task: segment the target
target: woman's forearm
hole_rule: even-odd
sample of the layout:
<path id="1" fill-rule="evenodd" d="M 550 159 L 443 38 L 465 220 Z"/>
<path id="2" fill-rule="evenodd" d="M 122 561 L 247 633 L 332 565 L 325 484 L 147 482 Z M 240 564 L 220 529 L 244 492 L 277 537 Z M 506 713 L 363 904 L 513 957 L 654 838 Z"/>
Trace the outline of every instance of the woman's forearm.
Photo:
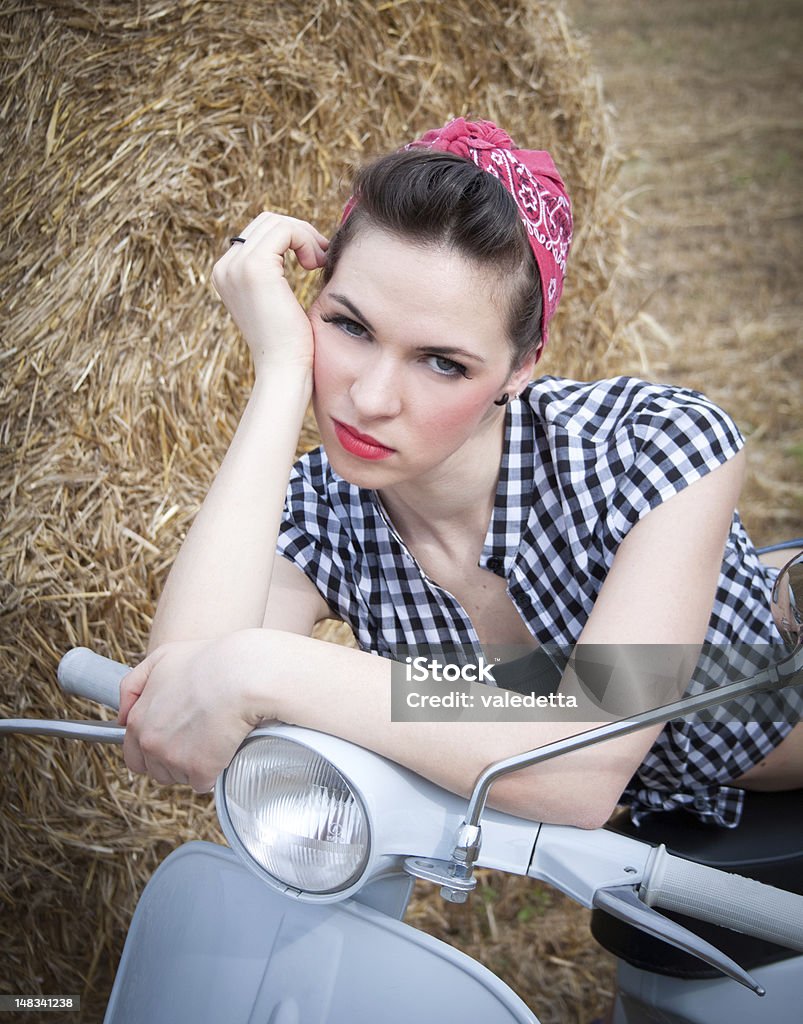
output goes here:
<path id="1" fill-rule="evenodd" d="M 303 366 L 289 365 L 266 371 L 259 376 L 226 456 L 178 554 L 156 609 L 148 650 L 170 641 L 207 639 L 261 624 L 268 594 L 277 536 L 289 475 L 311 389 L 311 371 Z"/>
<path id="2" fill-rule="evenodd" d="M 258 709 L 261 690 L 271 717 L 339 736 L 402 764 L 450 790 L 468 797 L 479 774 L 491 763 L 592 728 L 595 722 L 563 721 L 501 721 L 413 722 L 391 721 L 391 661 L 362 652 L 302 636 L 262 630 L 242 636 L 245 661 L 253 665 L 253 687 L 247 704 Z M 492 789 L 490 804 L 522 817 L 592 828 L 601 826 L 613 810 L 627 782 L 660 729 L 654 727 L 643 732 L 578 751 L 504 777 Z M 478 683 L 466 689 L 475 694 L 475 707 L 489 688 Z"/>
<path id="3" fill-rule="evenodd" d="M 311 390 L 314 340 L 309 320 L 284 277 L 285 257 L 293 251 L 302 267 L 311 271 L 324 266 L 327 241 L 311 224 L 265 211 L 244 228 L 213 268 L 212 281 L 244 337 L 254 363 L 256 383 L 226 457 L 175 562 L 158 606 L 149 642 L 150 651 L 168 641 L 209 639 L 262 623 L 269 590 L 277 536 L 290 469 Z"/>

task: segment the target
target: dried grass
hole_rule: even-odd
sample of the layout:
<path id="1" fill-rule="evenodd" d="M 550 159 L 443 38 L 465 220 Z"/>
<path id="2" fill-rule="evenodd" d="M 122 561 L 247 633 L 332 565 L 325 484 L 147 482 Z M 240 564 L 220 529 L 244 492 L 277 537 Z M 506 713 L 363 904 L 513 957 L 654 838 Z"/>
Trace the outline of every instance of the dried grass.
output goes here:
<path id="1" fill-rule="evenodd" d="M 444 941 L 468 952 L 510 985 L 536 1013 L 541 1024 L 586 1024 L 596 1017 L 604 1017 L 614 993 L 614 958 L 589 939 L 588 912 L 559 892 L 542 883 L 489 870 L 479 870 L 477 889 L 465 905 L 453 905 L 433 896 L 432 888 L 418 882 L 406 919 Z"/>
<path id="2" fill-rule="evenodd" d="M 60 696 L 53 681 L 59 655 L 81 643 L 125 662 L 141 658 L 156 597 L 180 542 L 230 438 L 251 379 L 247 356 L 209 283 L 211 267 L 230 234 L 263 207 L 304 215 L 328 231 L 336 222 L 352 165 L 454 115 L 470 114 L 500 121 L 515 138 L 552 150 L 574 197 L 577 234 L 566 295 L 545 363 L 546 371 L 586 377 L 626 365 L 633 353 L 611 295 L 621 257 L 622 212 L 611 189 L 617 166 L 597 82 L 559 6 L 535 1 L 447 0 L 438 3 L 245 0 L 233 6 L 207 0 L 53 2 L 3 4 L 0 78 L 2 82 L 3 250 L 0 279 L 4 303 L 0 366 L 2 619 L 0 713 L 11 716 L 79 717 L 97 710 Z M 209 800 L 128 777 L 117 750 L 19 737 L 3 740 L 5 768 L 0 835 L 4 868 L 0 883 L 0 992 L 82 992 L 86 1021 L 99 1017 L 133 903 L 153 868 L 169 849 L 189 838 L 217 835 Z M 308 421 L 301 442 L 315 444 L 314 426 Z"/>

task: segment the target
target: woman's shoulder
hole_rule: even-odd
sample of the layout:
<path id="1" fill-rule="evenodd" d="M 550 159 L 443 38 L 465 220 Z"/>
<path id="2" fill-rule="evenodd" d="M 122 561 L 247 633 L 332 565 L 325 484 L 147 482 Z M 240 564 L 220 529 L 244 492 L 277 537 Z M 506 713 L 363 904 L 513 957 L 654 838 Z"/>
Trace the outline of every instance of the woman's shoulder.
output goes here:
<path id="1" fill-rule="evenodd" d="M 625 376 L 589 381 L 577 381 L 548 375 L 531 383 L 522 396 L 547 428 L 593 444 L 604 444 L 625 434 L 638 435 L 658 431 L 685 432 L 691 441 L 697 433 L 724 435 L 732 442 L 740 439 L 739 433 L 730 416 L 700 392 L 681 386 L 650 382 L 639 378 Z"/>
<path id="2" fill-rule="evenodd" d="M 731 418 L 699 392 L 687 388 L 653 383 L 629 377 L 583 382 L 548 377 L 534 383 L 526 397 L 534 414 L 534 433 L 541 458 L 552 466 L 555 488 L 582 538 L 596 531 L 610 539 L 609 549 L 613 552 L 630 529 L 647 513 L 689 485 L 734 457 L 745 442 Z"/>
<path id="3" fill-rule="evenodd" d="M 313 517 L 319 522 L 328 521 L 330 528 L 337 523 L 342 528 L 347 524 L 358 527 L 372 505 L 368 493 L 343 479 L 332 469 L 323 447 L 319 446 L 303 454 L 296 460 L 291 468 L 286 499 L 286 511 L 298 517 L 302 514 L 308 518 Z"/>
<path id="4" fill-rule="evenodd" d="M 293 464 L 291 468 L 290 479 L 291 487 L 294 481 L 303 483 L 306 487 L 310 488 L 322 497 L 339 494 L 344 495 L 352 491 L 358 492 L 358 488 L 344 480 L 334 472 L 330 464 L 323 446 L 319 446 L 300 455 Z"/>
<path id="5" fill-rule="evenodd" d="M 305 481 L 317 491 L 324 492 L 334 481 L 334 475 L 328 462 L 325 451 L 321 445 L 301 454 L 294 462 L 291 469 L 291 484 L 294 479 Z"/>

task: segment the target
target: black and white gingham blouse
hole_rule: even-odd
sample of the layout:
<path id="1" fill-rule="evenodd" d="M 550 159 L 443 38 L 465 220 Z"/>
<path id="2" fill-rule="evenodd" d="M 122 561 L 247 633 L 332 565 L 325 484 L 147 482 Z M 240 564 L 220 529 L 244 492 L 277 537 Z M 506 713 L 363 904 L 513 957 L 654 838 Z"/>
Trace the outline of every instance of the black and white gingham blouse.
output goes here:
<path id="1" fill-rule="evenodd" d="M 744 443 L 732 420 L 697 392 L 625 378 L 582 383 L 547 377 L 533 383 L 507 408 L 506 441 L 493 511 L 479 565 L 507 579 L 509 595 L 538 643 L 570 648 L 578 639 L 622 539 L 648 511 L 734 455 Z M 307 573 L 336 616 L 350 624 L 361 649 L 393 658 L 397 649 L 430 644 L 480 645 L 466 612 L 449 593 L 427 578 L 394 530 L 375 492 L 358 488 L 335 475 L 320 447 L 299 459 L 292 472 L 277 550 Z M 702 818 L 729 827 L 739 823 L 742 791 L 724 784 L 749 770 L 790 732 L 796 714 L 782 702 L 777 714 L 751 721 L 687 719 L 666 725 L 622 796 L 636 821 L 647 812 L 684 806 Z M 774 573 L 761 565 L 738 517 L 734 517 L 707 637 L 713 645 L 765 645 L 778 643 L 768 610 L 769 591 Z"/>

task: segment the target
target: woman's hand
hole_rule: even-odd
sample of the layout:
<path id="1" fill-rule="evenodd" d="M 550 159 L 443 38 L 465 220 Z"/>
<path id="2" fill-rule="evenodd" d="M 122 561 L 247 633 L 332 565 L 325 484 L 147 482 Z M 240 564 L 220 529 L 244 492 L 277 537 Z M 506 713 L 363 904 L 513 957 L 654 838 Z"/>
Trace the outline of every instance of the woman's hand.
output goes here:
<path id="1" fill-rule="evenodd" d="M 302 267 L 310 271 L 323 267 L 326 257 L 327 239 L 308 223 L 291 217 L 265 212 L 252 221 L 239 235 L 247 241 L 233 243 L 213 268 L 212 281 L 244 336 L 251 352 L 257 376 L 264 366 L 301 365 L 311 370 L 313 353 L 313 338 L 309 320 L 284 276 L 284 260 L 288 251 L 293 251 Z"/>
<path id="2" fill-rule="evenodd" d="M 249 705 L 253 667 L 249 635 L 258 631 L 242 631 L 213 640 L 170 643 L 158 648 L 122 680 L 119 722 L 127 727 L 123 748 L 126 763 L 131 771 L 150 774 L 160 784 L 189 784 L 197 792 L 209 791 L 245 736 L 264 718 L 271 717 L 270 708 L 265 715 Z"/>

